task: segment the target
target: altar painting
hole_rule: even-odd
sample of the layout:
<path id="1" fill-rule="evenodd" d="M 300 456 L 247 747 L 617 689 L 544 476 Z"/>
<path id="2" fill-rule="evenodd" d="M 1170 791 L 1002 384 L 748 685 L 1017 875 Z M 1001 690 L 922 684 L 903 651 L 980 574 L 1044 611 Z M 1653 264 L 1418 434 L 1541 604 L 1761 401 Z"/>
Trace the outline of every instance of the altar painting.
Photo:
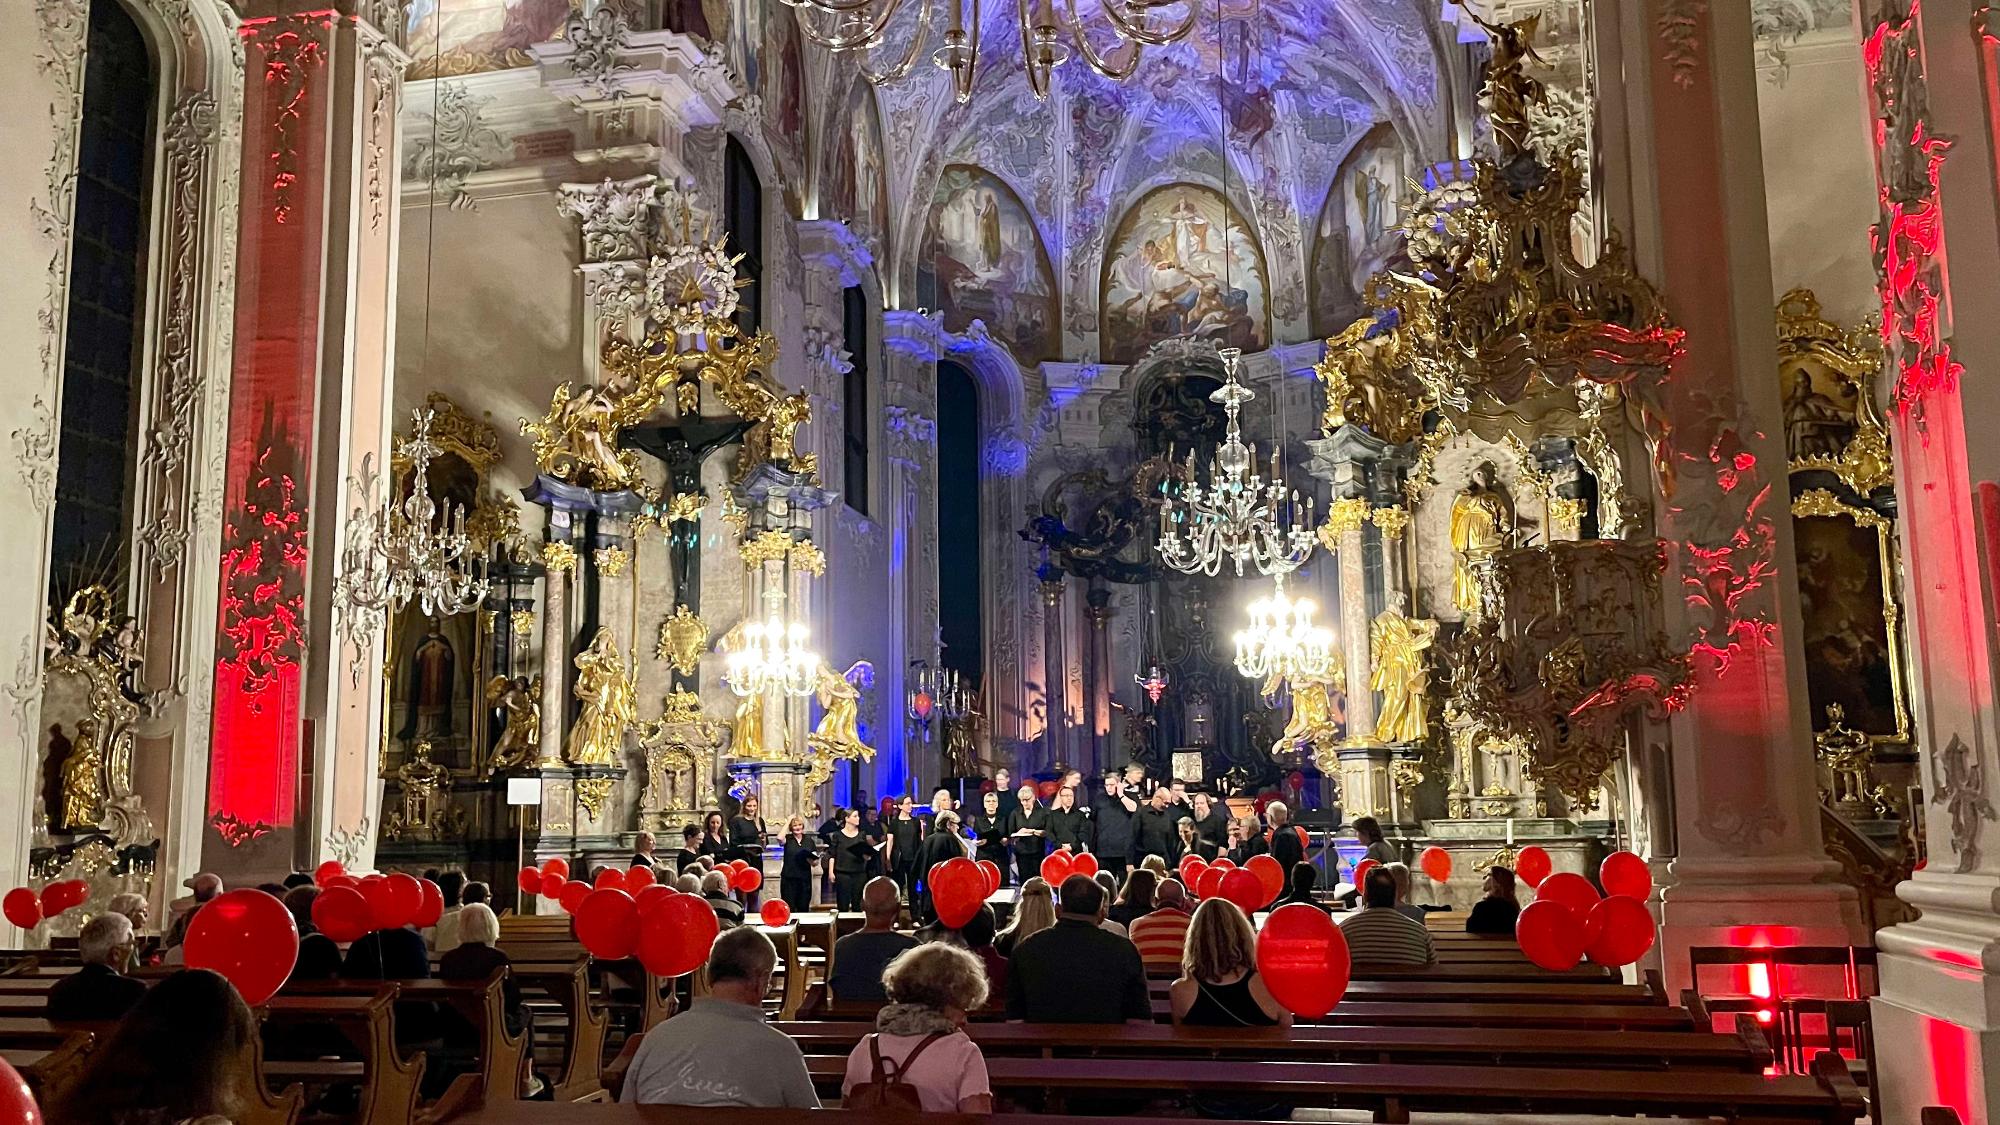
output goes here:
<path id="1" fill-rule="evenodd" d="M 1794 510 L 1794 531 L 1799 580 L 1806 676 L 1814 730 L 1829 726 L 1828 706 L 1840 705 L 1845 726 L 1885 741 L 1902 741 L 1908 737 L 1908 722 L 1902 696 L 1897 654 L 1886 609 L 1893 613 L 1892 534 L 1886 522 L 1872 513 L 1842 505 L 1823 514 L 1808 514 L 1811 498 L 1824 492 L 1801 497 L 1808 503 Z"/>
<path id="2" fill-rule="evenodd" d="M 830 120 L 832 131 L 827 140 L 821 180 L 821 216 L 848 220 L 850 227 L 879 259 L 888 227 L 886 172 L 879 119 L 870 84 L 858 79 L 851 86 L 843 110 Z"/>
<path id="3" fill-rule="evenodd" d="M 954 164 L 943 172 L 933 202 L 924 252 L 919 263 L 919 290 L 942 311 L 947 331 L 965 332 L 975 320 L 983 322 L 989 334 L 1009 348 L 1017 362 L 1031 364 L 1057 356 L 1059 326 L 1054 275 L 1035 224 L 1013 191 L 1000 178 L 981 168 Z"/>
<path id="4" fill-rule="evenodd" d="M 1413 170 L 1392 126 L 1380 123 L 1363 138 L 1343 161 L 1328 190 L 1314 242 L 1311 270 L 1314 333 L 1329 336 L 1344 329 L 1363 312 L 1359 296 L 1370 277 L 1387 263 L 1397 242 L 1384 240 L 1401 224 L 1401 201 L 1408 192 Z"/>
<path id="5" fill-rule="evenodd" d="M 412 0 L 406 19 L 405 47 L 412 60 L 407 76 L 414 79 L 463 75 L 530 65 L 529 46 L 557 38 L 572 10 L 570 0 Z"/>
<path id="6" fill-rule="evenodd" d="M 1125 215 L 1111 242 L 1104 272 L 1101 351 L 1106 362 L 1132 363 L 1159 341 L 1192 335 L 1253 352 L 1268 347 L 1268 288 L 1262 254 L 1246 222 L 1214 190 L 1190 185 L 1172 185 L 1147 195 Z"/>

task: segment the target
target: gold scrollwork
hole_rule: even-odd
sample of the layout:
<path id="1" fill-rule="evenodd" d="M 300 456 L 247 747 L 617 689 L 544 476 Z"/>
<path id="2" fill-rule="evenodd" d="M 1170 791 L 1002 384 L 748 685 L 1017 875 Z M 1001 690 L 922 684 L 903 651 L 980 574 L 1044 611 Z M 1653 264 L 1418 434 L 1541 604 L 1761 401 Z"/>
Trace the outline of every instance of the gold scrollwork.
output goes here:
<path id="1" fill-rule="evenodd" d="M 1826 470 L 1863 497 L 1894 481 L 1887 428 L 1875 403 L 1871 385 L 1881 366 L 1879 336 L 1867 326 L 1847 331 L 1825 318 L 1815 294 L 1808 288 L 1794 288 L 1779 299 L 1776 314 L 1789 472 Z"/>
<path id="2" fill-rule="evenodd" d="M 597 570 L 602 577 L 615 578 L 622 576 L 626 570 L 630 560 L 630 554 L 620 546 L 599 547 L 594 553 L 593 558 Z"/>
<path id="3" fill-rule="evenodd" d="M 1405 533 L 1411 518 L 1409 511 L 1404 507 L 1391 505 L 1373 508 L 1370 514 L 1371 521 L 1379 528 L 1386 539 L 1392 542 L 1400 541 Z"/>
<path id="4" fill-rule="evenodd" d="M 1337 498 L 1328 506 L 1327 515 L 1317 533 L 1321 543 L 1330 551 L 1337 551 L 1340 546 L 1340 540 L 1348 534 L 1359 530 L 1369 519 L 1369 504 L 1365 497 L 1354 496 Z"/>
<path id="5" fill-rule="evenodd" d="M 610 777 L 580 777 L 574 781 L 574 792 L 576 800 L 591 820 L 599 819 L 610 796 L 613 783 Z"/>
<path id="6" fill-rule="evenodd" d="M 666 505 L 663 517 L 667 522 L 699 522 L 700 517 L 708 502 L 707 497 L 700 492 L 686 492 L 673 495 Z"/>
<path id="7" fill-rule="evenodd" d="M 811 539 L 801 539 L 793 544 L 790 552 L 793 563 L 807 573 L 815 577 L 821 577 L 825 575 L 826 563 L 824 554 Z"/>
<path id="8" fill-rule="evenodd" d="M 790 534 L 782 530 L 770 529 L 744 539 L 738 548 L 745 568 L 755 568 L 770 562 L 782 561 L 791 551 L 793 541 Z"/>
<path id="9" fill-rule="evenodd" d="M 546 569 L 552 573 L 573 573 L 578 564 L 578 554 L 570 543 L 557 541 L 543 544 L 542 560 Z"/>
<path id="10" fill-rule="evenodd" d="M 661 623 L 655 658 L 667 660 L 675 672 L 684 676 L 693 675 L 698 669 L 701 656 L 710 638 L 709 626 L 689 607 L 682 603 Z"/>

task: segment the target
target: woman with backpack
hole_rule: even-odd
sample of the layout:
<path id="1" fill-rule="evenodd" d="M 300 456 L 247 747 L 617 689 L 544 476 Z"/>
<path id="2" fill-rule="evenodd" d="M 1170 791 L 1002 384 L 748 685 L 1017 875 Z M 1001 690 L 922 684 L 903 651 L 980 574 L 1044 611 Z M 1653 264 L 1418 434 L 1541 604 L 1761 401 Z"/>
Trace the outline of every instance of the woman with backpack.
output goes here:
<path id="1" fill-rule="evenodd" d="M 983 1007 L 989 994 L 985 969 L 977 955 L 955 945 L 933 941 L 896 956 L 884 972 L 883 983 L 889 1002 L 878 1012 L 876 1032 L 863 1038 L 849 1058 L 841 1094 L 844 1109 L 882 1112 L 899 1110 L 935 1113 L 992 1113 L 993 1100 L 983 1055 L 963 1029 L 969 1011 Z"/>

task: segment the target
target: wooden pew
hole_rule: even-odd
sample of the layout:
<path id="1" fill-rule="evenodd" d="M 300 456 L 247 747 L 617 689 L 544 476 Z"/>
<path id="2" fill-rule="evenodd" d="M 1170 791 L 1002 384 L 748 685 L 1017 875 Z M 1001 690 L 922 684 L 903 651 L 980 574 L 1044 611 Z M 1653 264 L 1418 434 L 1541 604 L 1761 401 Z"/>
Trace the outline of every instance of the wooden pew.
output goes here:
<path id="1" fill-rule="evenodd" d="M 297 1082 L 310 1087 L 340 1084 L 359 1078 L 360 1101 L 355 1120 L 374 1125 L 407 1125 L 418 1120 L 420 1083 L 426 1060 L 420 1051 L 405 1060 L 395 1042 L 394 1008 L 401 986 L 385 981 L 369 995 L 279 995 L 271 998 L 264 1007 L 266 1036 L 273 1029 L 333 1026 L 352 1044 L 360 1062 L 358 1076 L 352 1061 L 296 1060 L 265 1060 L 263 1069 L 268 1081 Z"/>
<path id="2" fill-rule="evenodd" d="M 520 1099 L 523 1068 L 526 1064 L 524 1035 L 508 1032 L 504 999 L 505 970 L 498 970 L 484 981 L 417 980 L 396 982 L 398 1003 L 427 1002 L 448 1006 L 473 1028 L 476 1042 L 477 1070 L 456 1076 L 435 1101 L 423 1105 L 415 1118 L 421 1123 L 446 1121 L 474 1105 Z M 366 981 L 306 981 L 289 983 L 284 994 L 303 996 L 345 996 L 372 995 L 380 986 Z"/>
<path id="3" fill-rule="evenodd" d="M 515 960 L 510 968 L 525 990 L 540 991 L 560 1009 L 568 1027 L 561 1075 L 553 1092 L 557 1101 L 577 1101 L 601 1097 L 603 1090 L 600 1076 L 609 1022 L 607 1010 L 593 1000 L 588 958 L 580 957 L 568 960 L 542 962 Z"/>

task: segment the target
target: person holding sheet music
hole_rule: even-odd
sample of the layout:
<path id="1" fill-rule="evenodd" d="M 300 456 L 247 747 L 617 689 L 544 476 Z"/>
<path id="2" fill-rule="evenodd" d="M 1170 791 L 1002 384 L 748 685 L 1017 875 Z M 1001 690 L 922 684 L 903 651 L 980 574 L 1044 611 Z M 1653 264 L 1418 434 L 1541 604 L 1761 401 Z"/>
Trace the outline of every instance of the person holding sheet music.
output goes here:
<path id="1" fill-rule="evenodd" d="M 788 821 L 782 841 L 782 856 L 780 878 L 780 893 L 788 908 L 795 913 L 811 910 L 813 878 L 820 853 L 817 840 L 806 833 L 804 817 L 794 816 Z"/>
<path id="2" fill-rule="evenodd" d="M 1036 799 L 1034 786 L 1023 784 L 1017 794 L 1019 809 L 1008 823 L 1007 828 L 1019 880 L 1023 882 L 1039 874 L 1041 864 L 1047 852 L 1047 839 L 1049 823 L 1048 810 L 1042 807 Z"/>
<path id="3" fill-rule="evenodd" d="M 969 826 L 974 834 L 976 843 L 976 858 L 991 861 L 1001 869 L 1003 886 L 1013 883 L 1007 847 L 1008 828 L 1005 816 L 1000 809 L 1000 793 L 989 791 L 982 794 L 979 810 L 972 814 Z"/>
<path id="4" fill-rule="evenodd" d="M 833 851 L 837 910 L 849 913 L 859 908 L 863 888 L 867 880 L 870 862 L 875 856 L 876 842 L 860 828 L 860 811 L 850 808 L 844 814 L 842 826 L 833 833 L 830 841 Z"/>

